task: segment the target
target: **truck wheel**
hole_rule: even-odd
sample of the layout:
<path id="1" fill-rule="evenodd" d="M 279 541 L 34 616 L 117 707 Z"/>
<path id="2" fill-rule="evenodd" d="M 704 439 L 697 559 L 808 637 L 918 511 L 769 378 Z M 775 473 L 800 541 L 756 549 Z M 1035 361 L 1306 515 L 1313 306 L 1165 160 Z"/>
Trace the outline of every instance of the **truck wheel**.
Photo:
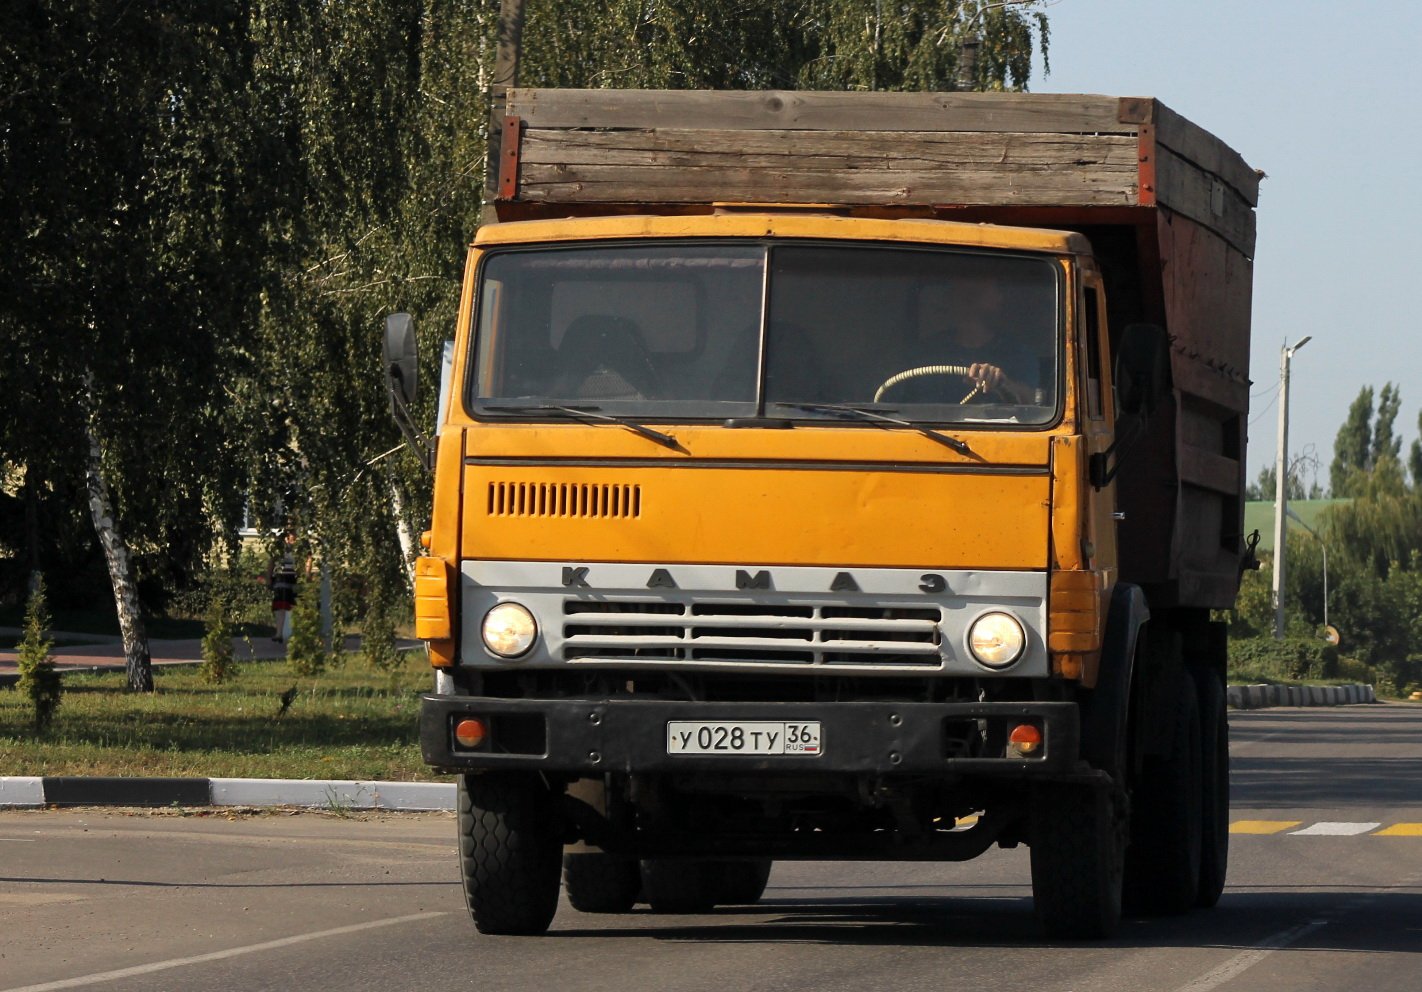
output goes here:
<path id="1" fill-rule="evenodd" d="M 1123 854 L 1126 828 L 1122 801 L 1103 791 L 1071 786 L 1044 788 L 1034 803 L 1032 829 L 1030 834 L 1031 872 L 1035 912 L 1048 937 L 1092 940 L 1113 936 L 1121 921 L 1122 901 Z"/>
<path id="2" fill-rule="evenodd" d="M 719 905 L 747 905 L 756 903 L 763 896 L 773 864 L 770 858 L 749 860 L 717 861 L 711 863 L 714 902 Z"/>
<path id="3" fill-rule="evenodd" d="M 1227 870 L 1229 838 L 1229 766 L 1227 700 L 1223 681 L 1216 672 L 1197 670 L 1202 739 L 1202 827 L 1200 873 L 1195 905 L 1206 908 L 1216 905 L 1224 888 Z"/>
<path id="4" fill-rule="evenodd" d="M 460 776 L 457 790 L 460 855 L 466 903 L 477 929 L 484 934 L 540 934 L 547 930 L 557 909 L 562 839 L 556 826 L 552 796 L 539 776 L 526 773 L 493 773 Z"/>
<path id="5" fill-rule="evenodd" d="M 635 905 L 642 886 L 640 871 L 636 860 L 602 853 L 566 854 L 563 859 L 564 884 L 570 904 L 574 909 L 584 913 L 613 914 L 629 912 Z"/>
<path id="6" fill-rule="evenodd" d="M 1195 906 L 1201 873 L 1202 795 L 1202 754 L 1200 716 L 1193 679 L 1182 669 L 1171 689 L 1174 722 L 1171 753 L 1166 757 L 1148 757 L 1144 763 L 1131 800 L 1131 841 L 1126 853 L 1125 896 L 1127 911 L 1134 915 L 1180 915 Z"/>
<path id="7" fill-rule="evenodd" d="M 707 912 L 714 908 L 716 895 L 711 862 L 703 859 L 652 859 L 641 862 L 642 890 L 653 913 L 687 915 Z"/>

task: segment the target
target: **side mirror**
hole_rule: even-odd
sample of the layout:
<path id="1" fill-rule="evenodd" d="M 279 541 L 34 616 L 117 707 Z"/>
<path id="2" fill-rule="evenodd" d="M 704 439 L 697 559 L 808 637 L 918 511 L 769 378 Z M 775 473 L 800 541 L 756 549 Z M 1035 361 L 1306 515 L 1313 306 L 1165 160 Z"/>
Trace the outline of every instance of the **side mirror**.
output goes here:
<path id="1" fill-rule="evenodd" d="M 383 343 L 383 356 L 386 379 L 392 402 L 398 416 L 398 407 L 411 408 L 415 401 L 417 391 L 418 365 L 417 347 L 412 318 L 408 313 L 397 313 L 386 316 Z"/>
<path id="2" fill-rule="evenodd" d="M 383 351 L 384 372 L 394 420 L 413 452 L 427 471 L 432 469 L 432 450 L 430 441 L 416 426 L 411 412 L 417 393 L 418 361 L 416 340 L 411 316 L 405 312 L 388 315 L 384 326 Z"/>
<path id="3" fill-rule="evenodd" d="M 1135 415 L 1146 419 L 1168 395 L 1171 388 L 1169 337 L 1162 327 L 1152 324 L 1131 324 L 1124 329 L 1118 344 L 1114 373 L 1118 415 Z"/>

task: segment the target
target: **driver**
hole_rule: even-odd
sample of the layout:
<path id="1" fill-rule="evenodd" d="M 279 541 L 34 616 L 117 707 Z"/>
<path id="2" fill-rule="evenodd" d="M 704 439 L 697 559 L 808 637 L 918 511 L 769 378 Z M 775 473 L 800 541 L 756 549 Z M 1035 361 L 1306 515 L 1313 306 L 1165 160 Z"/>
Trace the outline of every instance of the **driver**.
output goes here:
<path id="1" fill-rule="evenodd" d="M 970 395 L 994 393 L 1012 403 L 1032 402 L 1034 390 L 1004 368 L 1004 364 L 1020 375 L 1014 364 L 1014 360 L 1027 357 L 1019 354 L 1020 348 L 1014 343 L 1001 340 L 1000 332 L 1007 319 L 1003 312 L 1003 289 L 995 280 L 980 279 L 961 283 L 952 294 L 945 327 L 947 341 L 943 351 L 954 363 L 968 367 L 964 380 L 973 387 Z"/>

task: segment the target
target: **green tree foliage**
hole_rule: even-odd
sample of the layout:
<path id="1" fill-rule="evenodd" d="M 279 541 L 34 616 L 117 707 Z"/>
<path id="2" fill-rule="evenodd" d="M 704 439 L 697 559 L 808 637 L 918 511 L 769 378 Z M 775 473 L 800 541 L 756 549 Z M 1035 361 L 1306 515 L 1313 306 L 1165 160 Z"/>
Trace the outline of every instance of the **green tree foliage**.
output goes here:
<path id="1" fill-rule="evenodd" d="M 1355 478 L 1369 467 L 1372 448 L 1373 390 L 1371 386 L 1364 386 L 1350 406 L 1345 422 L 1340 428 L 1335 439 L 1335 455 L 1330 468 L 1331 493 L 1336 497 L 1350 496 Z"/>
<path id="2" fill-rule="evenodd" d="M 612 0 L 591 17 L 582 0 L 542 0 L 528 3 L 522 78 L 527 85 L 691 89 L 753 89 L 958 90 L 964 40 L 979 42 L 969 89 L 1026 89 L 1034 46 L 1047 56 L 1049 33 L 1043 4 L 1026 0 L 1005 3 L 982 0 L 907 0 L 891 4 L 876 0 L 789 0 L 670 3 Z"/>
<path id="3" fill-rule="evenodd" d="M 53 642 L 49 635 L 50 623 L 43 580 L 38 580 L 28 599 L 24 622 L 24 635 L 17 648 L 18 690 L 30 699 L 34 709 L 35 732 L 42 733 L 47 729 L 61 700 L 62 690 L 61 680 L 51 657 Z"/>
<path id="4" fill-rule="evenodd" d="M 362 634 L 362 652 L 364 659 L 373 669 L 387 674 L 395 672 L 398 668 L 401 660 L 395 644 L 396 626 L 394 618 L 388 611 L 376 610 L 367 615 Z"/>
<path id="5" fill-rule="evenodd" d="M 17 292 L 0 295 L 0 336 L 27 361 L 0 362 L 0 470 L 8 483 L 0 500 L 0 546 L 72 566 L 65 592 L 88 599 L 105 582 L 85 502 L 85 382 L 92 382 L 92 422 L 115 525 L 131 552 L 144 606 L 158 610 L 230 549 L 245 508 L 261 528 L 290 527 L 331 573 L 346 625 L 392 612 L 409 597 L 396 532 L 423 530 L 429 483 L 394 431 L 378 373 L 381 315 L 403 309 L 419 316 L 423 380 L 432 386 L 457 307 L 464 252 L 480 214 L 497 0 L 225 0 L 177 5 L 159 0 L 12 0 L 0 8 L 0 271 Z M 521 82 L 537 85 L 596 86 L 1020 89 L 1027 85 L 1034 46 L 1046 53 L 1048 35 L 1043 3 L 976 0 L 794 0 L 664 3 L 612 0 L 595 9 L 577 0 L 529 2 Z M 436 389 L 426 388 L 416 414 L 431 425 Z M 970 79 L 961 60 L 967 41 L 980 42 Z"/>
<path id="6" fill-rule="evenodd" d="M 235 433 L 224 389 L 248 350 L 265 252 L 261 235 L 265 214 L 256 164 L 267 137 L 251 124 L 244 95 L 251 58 L 246 3 L 235 0 L 176 6 L 156 0 L 17 0 L 3 12 L 4 133 L 0 140 L 0 241 L 22 249 L 4 257 L 6 284 L 26 289 L 0 298 L 0 332 L 27 360 L 0 364 L 0 462 L 23 467 L 31 504 L 70 519 L 35 529 L 69 534 L 88 517 L 85 476 L 107 497 L 91 517 L 90 550 L 97 532 L 103 542 L 135 688 L 151 688 L 147 646 L 132 584 L 137 581 L 151 607 L 160 607 L 203 568 L 217 525 L 240 510 L 242 462 L 231 457 Z M 92 585 L 80 580 L 73 594 L 92 594 Z M 32 541 L 31 557 L 53 550 Z"/>
<path id="7" fill-rule="evenodd" d="M 1315 637 L 1291 637 L 1276 641 L 1271 637 L 1257 637 L 1232 644 L 1230 651 L 1230 665 L 1237 677 L 1247 673 L 1255 678 L 1288 681 L 1311 679 L 1330 679 L 1336 677 L 1339 669 L 1339 654 L 1337 648 Z"/>
<path id="8" fill-rule="evenodd" d="M 1418 420 L 1418 426 L 1419 438 L 1413 441 L 1409 453 L 1409 468 L 1413 487 L 1422 486 L 1422 411 L 1419 411 Z"/>
<path id="9" fill-rule="evenodd" d="M 1384 384 L 1378 395 L 1378 405 L 1373 427 L 1369 463 L 1375 466 L 1386 460 L 1396 461 L 1400 458 L 1401 439 L 1394 435 L 1394 427 L 1401 403 L 1400 391 L 1392 382 Z"/>
<path id="10" fill-rule="evenodd" d="M 1357 478 L 1351 503 L 1332 509 L 1329 514 L 1329 534 L 1344 556 L 1383 578 L 1399 563 L 1407 564 L 1413 552 L 1422 548 L 1422 492 L 1407 488 L 1401 467 L 1395 460 L 1387 459 L 1368 473 Z"/>

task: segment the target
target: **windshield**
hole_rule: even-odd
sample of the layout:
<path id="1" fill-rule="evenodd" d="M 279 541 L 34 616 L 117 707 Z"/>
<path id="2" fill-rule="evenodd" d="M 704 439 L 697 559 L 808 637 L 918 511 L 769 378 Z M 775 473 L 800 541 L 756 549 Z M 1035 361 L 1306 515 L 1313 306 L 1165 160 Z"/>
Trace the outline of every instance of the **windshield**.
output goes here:
<path id="1" fill-rule="evenodd" d="M 494 252 L 482 265 L 472 408 L 487 415 L 534 414 L 553 405 L 640 419 L 759 417 L 843 420 L 856 409 L 916 422 L 1046 424 L 1057 417 L 1060 352 L 1060 272 L 1052 259 L 1003 253 L 887 246 L 741 243 L 618 244 Z"/>

